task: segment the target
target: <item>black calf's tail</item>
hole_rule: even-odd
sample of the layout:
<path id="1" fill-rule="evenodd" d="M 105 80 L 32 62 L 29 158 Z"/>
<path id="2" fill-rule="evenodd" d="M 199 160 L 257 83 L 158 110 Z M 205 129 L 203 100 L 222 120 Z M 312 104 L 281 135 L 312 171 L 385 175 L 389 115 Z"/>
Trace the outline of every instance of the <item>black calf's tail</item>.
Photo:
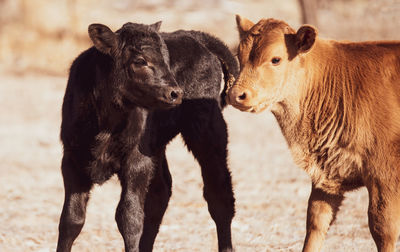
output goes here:
<path id="1" fill-rule="evenodd" d="M 233 85 L 234 80 L 238 77 L 239 71 L 239 67 L 238 62 L 236 58 L 229 49 L 222 41 L 215 37 L 209 34 L 202 32 L 195 31 L 191 31 L 191 35 L 199 41 L 209 50 L 215 55 L 216 55 L 221 63 L 222 70 L 224 75 L 224 81 L 225 85 L 221 94 L 221 107 L 224 107 L 226 104 L 226 93 L 229 88 Z"/>
<path id="2" fill-rule="evenodd" d="M 227 104 L 226 99 L 227 91 L 233 86 L 234 82 L 237 77 L 237 74 L 235 77 L 232 72 L 230 72 L 228 65 L 221 59 L 219 57 L 221 64 L 224 77 L 224 82 L 225 84 L 223 89 L 221 93 L 221 107 L 225 107 Z"/>

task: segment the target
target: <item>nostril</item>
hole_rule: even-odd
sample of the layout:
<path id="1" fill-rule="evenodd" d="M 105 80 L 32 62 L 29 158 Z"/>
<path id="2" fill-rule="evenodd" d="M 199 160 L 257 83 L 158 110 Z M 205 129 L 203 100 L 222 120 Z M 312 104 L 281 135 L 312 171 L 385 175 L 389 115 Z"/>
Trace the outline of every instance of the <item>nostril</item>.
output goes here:
<path id="1" fill-rule="evenodd" d="M 239 100 L 245 100 L 247 96 L 245 92 L 242 93 L 242 94 L 238 96 Z"/>
<path id="2" fill-rule="evenodd" d="M 170 96 L 172 100 L 176 100 L 179 96 L 177 92 L 176 91 L 172 91 L 170 94 Z"/>

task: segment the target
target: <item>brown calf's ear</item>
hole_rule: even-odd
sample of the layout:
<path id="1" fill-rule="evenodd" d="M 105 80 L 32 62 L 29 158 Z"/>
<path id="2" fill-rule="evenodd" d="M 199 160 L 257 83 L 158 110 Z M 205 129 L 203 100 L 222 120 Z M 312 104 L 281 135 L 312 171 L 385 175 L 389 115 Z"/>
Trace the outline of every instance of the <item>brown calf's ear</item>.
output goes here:
<path id="1" fill-rule="evenodd" d="M 312 47 L 314 45 L 317 34 L 317 32 L 315 28 L 309 25 L 304 25 L 299 28 L 299 29 L 296 34 L 296 42 L 297 52 L 300 53 L 304 53 L 309 51 Z"/>
<path id="2" fill-rule="evenodd" d="M 254 25 L 254 23 L 246 18 L 241 17 L 240 15 L 236 15 L 236 21 L 239 34 L 240 39 L 242 39 L 246 34 Z"/>
<path id="3" fill-rule="evenodd" d="M 101 52 L 108 55 L 111 55 L 112 49 L 116 47 L 117 45 L 117 35 L 113 32 L 106 26 L 102 24 L 91 24 L 88 28 L 89 37 L 90 37 L 93 42 L 94 46 Z"/>
<path id="4" fill-rule="evenodd" d="M 159 21 L 153 24 L 149 25 L 151 28 L 157 32 L 159 32 L 162 21 Z"/>

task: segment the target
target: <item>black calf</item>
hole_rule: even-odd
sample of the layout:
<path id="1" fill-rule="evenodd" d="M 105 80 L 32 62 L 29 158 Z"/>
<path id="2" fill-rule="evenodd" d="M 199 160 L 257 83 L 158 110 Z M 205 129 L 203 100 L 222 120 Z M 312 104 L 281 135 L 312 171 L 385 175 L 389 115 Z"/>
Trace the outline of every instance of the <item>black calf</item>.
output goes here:
<path id="1" fill-rule="evenodd" d="M 227 128 L 221 112 L 225 92 L 220 95 L 220 85 L 223 71 L 226 75 L 237 76 L 238 68 L 236 60 L 222 42 L 208 34 L 192 31 L 180 31 L 172 33 L 158 33 L 160 22 L 150 26 L 128 23 L 115 33 L 103 25 L 89 25 L 89 34 L 95 46 L 81 54 L 72 65 L 64 99 L 61 137 L 64 147 L 62 166 L 65 191 L 65 199 L 59 227 L 58 251 L 69 251 L 84 224 L 86 207 L 92 185 L 103 183 L 114 174 L 118 175 L 122 188 L 121 198 L 116 211 L 116 222 L 125 242 L 125 251 L 151 251 L 170 197 L 172 182 L 165 154 L 165 147 L 179 132 L 201 166 L 204 183 L 204 194 L 210 213 L 216 224 L 220 251 L 232 250 L 230 225 L 234 214 L 234 200 L 230 175 L 227 165 Z"/>

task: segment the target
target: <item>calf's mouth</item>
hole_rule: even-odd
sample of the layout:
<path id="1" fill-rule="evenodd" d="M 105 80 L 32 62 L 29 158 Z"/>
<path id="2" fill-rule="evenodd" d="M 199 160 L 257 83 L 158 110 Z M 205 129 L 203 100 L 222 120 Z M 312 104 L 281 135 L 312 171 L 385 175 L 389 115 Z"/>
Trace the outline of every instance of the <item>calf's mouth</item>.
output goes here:
<path id="1" fill-rule="evenodd" d="M 249 90 L 247 89 L 242 89 L 238 87 L 233 87 L 229 92 L 226 98 L 227 103 L 240 110 L 244 112 L 258 113 L 264 111 L 265 109 L 270 107 L 270 103 L 267 101 L 259 101 L 254 96 L 254 92 L 245 92 Z M 251 94 L 253 95 L 248 95 Z"/>
<path id="2" fill-rule="evenodd" d="M 252 107 L 250 111 L 250 112 L 255 113 L 259 113 L 265 110 L 270 107 L 269 103 L 267 102 L 261 102 L 257 105 Z"/>

